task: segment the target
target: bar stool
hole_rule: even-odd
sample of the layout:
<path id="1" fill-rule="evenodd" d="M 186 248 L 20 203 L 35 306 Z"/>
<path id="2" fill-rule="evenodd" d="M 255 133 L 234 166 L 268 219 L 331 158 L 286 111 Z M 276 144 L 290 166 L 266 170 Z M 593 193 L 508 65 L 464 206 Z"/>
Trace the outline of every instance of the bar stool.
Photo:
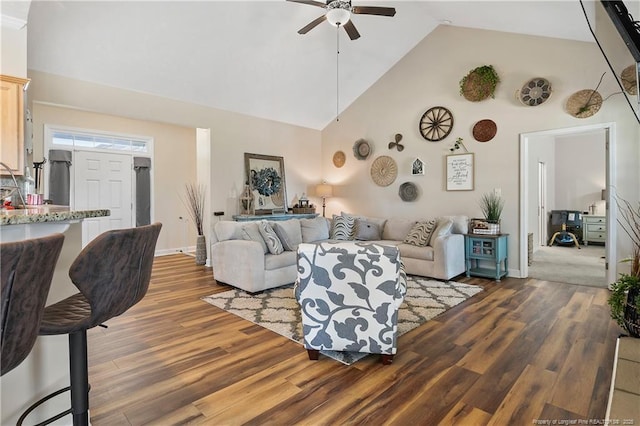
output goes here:
<path id="1" fill-rule="evenodd" d="M 18 421 L 20 426 L 29 413 L 44 402 L 61 393 L 70 390 L 71 396 L 71 408 L 40 424 L 48 424 L 71 413 L 73 417 L 73 425 L 88 425 L 89 396 L 87 342 L 87 330 L 123 313 L 142 299 L 147 291 L 151 275 L 156 243 L 162 224 L 155 224 L 128 229 L 108 231 L 98 236 L 87 245 L 76 258 L 70 268 L 69 276 L 80 292 L 46 308 L 40 328 L 40 335 L 69 334 L 70 386 L 55 392 L 41 399 L 28 408 Z"/>
<path id="2" fill-rule="evenodd" d="M 49 292 L 55 267 L 61 251 L 65 235 L 55 234 L 47 237 L 0 244 L 1 313 L 0 318 L 1 376 L 16 368 L 30 353 L 35 343 Z"/>

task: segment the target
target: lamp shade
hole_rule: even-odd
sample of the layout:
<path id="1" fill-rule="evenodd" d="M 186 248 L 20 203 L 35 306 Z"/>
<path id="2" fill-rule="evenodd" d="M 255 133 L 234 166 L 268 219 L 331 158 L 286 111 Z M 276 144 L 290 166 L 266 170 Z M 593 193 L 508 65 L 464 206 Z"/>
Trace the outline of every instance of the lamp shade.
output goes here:
<path id="1" fill-rule="evenodd" d="M 326 16 L 327 20 L 331 25 L 336 26 L 344 26 L 350 19 L 350 13 L 348 10 L 340 8 L 335 8 L 327 11 Z"/>
<path id="2" fill-rule="evenodd" d="M 325 198 L 332 197 L 333 193 L 333 189 L 331 185 L 324 183 L 316 186 L 316 194 L 318 197 Z"/>

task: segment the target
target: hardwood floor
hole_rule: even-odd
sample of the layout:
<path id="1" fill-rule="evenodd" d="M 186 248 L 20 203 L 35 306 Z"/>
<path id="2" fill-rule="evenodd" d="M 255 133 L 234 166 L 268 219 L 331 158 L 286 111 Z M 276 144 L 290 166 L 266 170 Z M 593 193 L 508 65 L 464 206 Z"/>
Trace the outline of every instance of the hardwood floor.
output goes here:
<path id="1" fill-rule="evenodd" d="M 608 290 L 534 280 L 506 279 L 499 283 L 483 279 L 458 277 L 457 281 L 480 285 L 485 291 L 399 338 L 399 350 L 391 366 L 383 366 L 377 356 L 370 356 L 348 367 L 321 355 L 320 361 L 309 361 L 303 346 L 204 302 L 200 297 L 228 289 L 214 282 L 210 269 L 194 265 L 194 259 L 183 254 L 156 258 L 148 296 L 123 315 L 108 322 L 109 329 L 95 328 L 89 331 L 91 421 L 93 425 L 196 424 L 227 425 L 324 425 L 363 424 L 424 425 L 447 424 L 474 425 L 494 424 L 505 425 L 535 424 L 534 420 L 604 420 L 612 369 L 616 338 L 622 331 L 609 317 Z"/>

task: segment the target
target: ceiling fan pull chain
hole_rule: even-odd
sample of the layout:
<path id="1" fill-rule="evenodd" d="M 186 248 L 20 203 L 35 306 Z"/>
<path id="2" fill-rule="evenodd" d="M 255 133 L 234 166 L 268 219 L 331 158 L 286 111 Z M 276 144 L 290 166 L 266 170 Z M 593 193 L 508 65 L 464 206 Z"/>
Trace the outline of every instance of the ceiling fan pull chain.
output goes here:
<path id="1" fill-rule="evenodd" d="M 336 121 L 339 122 L 339 57 L 340 51 L 339 44 L 339 40 L 340 24 L 336 28 L 336 47 L 337 51 L 336 62 Z"/>

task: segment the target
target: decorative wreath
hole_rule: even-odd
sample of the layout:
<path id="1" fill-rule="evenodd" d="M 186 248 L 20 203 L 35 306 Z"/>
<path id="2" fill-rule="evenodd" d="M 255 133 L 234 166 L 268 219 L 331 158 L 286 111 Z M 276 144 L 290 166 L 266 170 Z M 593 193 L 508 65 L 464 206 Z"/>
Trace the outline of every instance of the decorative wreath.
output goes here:
<path id="1" fill-rule="evenodd" d="M 253 187 L 257 190 L 260 195 L 267 196 L 278 193 L 281 188 L 281 178 L 273 167 L 268 167 L 257 171 L 252 171 L 251 182 Z"/>

